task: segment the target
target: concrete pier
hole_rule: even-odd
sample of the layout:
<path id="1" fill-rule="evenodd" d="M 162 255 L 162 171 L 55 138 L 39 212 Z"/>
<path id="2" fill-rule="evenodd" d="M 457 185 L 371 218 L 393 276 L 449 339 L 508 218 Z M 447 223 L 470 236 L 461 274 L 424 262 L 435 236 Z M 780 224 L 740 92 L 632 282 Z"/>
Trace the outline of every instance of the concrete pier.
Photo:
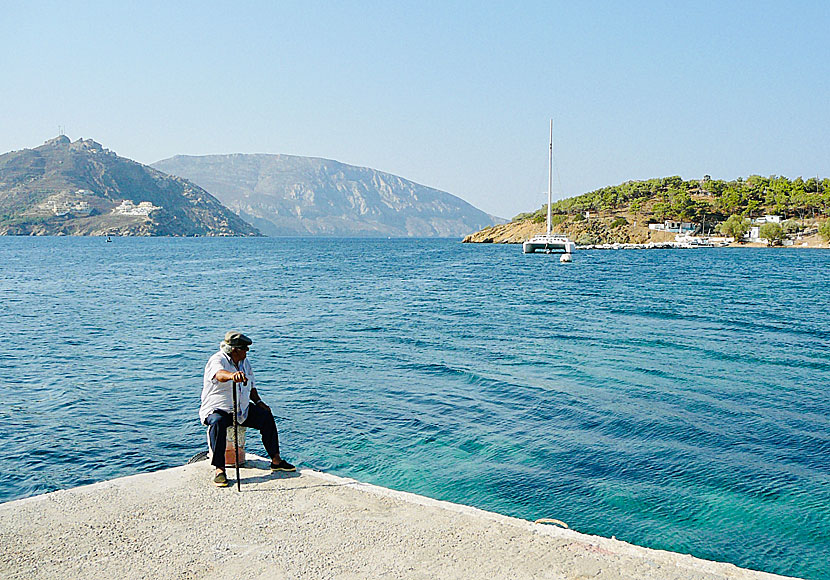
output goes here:
<path id="1" fill-rule="evenodd" d="M 457 579 L 610 579 L 757 580 L 783 577 L 663 551 L 646 549 L 612 539 L 590 536 L 554 526 L 544 525 L 307 470 L 292 474 L 270 474 L 266 460 L 251 455 L 242 471 L 242 494 L 235 487 L 217 488 L 211 484 L 212 468 L 205 462 L 123 478 L 0 504 L 0 577 L 12 579 L 51 578 L 148 578 Z M 221 534 L 214 530 L 221 520 Z"/>

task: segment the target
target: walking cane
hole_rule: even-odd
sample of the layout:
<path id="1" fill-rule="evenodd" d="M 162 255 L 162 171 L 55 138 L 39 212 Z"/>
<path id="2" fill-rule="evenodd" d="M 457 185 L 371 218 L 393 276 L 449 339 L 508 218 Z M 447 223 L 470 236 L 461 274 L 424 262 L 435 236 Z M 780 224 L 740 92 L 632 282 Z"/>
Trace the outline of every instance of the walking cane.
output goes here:
<path id="1" fill-rule="evenodd" d="M 234 435 L 235 466 L 237 485 L 238 491 L 241 492 L 241 483 L 239 465 L 238 429 L 238 422 L 237 411 L 238 407 L 237 400 L 237 383 L 233 381 L 233 413 Z"/>

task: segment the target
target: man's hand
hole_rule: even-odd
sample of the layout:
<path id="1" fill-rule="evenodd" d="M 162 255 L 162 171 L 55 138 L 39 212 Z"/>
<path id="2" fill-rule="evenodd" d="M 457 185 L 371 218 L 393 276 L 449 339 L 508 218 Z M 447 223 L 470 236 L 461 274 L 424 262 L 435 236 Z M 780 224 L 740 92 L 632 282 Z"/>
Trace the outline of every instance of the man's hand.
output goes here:
<path id="1" fill-rule="evenodd" d="M 247 378 L 243 372 L 241 371 L 237 371 L 232 374 L 232 378 L 233 382 L 238 383 L 242 383 L 246 385 L 247 385 Z"/>

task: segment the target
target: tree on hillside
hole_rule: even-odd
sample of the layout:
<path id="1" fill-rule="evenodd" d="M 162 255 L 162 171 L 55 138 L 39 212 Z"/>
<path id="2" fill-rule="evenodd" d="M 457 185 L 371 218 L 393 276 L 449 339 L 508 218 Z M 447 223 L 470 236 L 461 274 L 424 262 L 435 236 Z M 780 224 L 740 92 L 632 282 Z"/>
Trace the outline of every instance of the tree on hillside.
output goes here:
<path id="1" fill-rule="evenodd" d="M 825 241 L 830 241 L 830 218 L 821 225 L 819 229 L 819 233 Z"/>
<path id="2" fill-rule="evenodd" d="M 801 224 L 797 220 L 793 219 L 789 219 L 782 224 L 782 228 L 786 234 L 795 234 L 803 228 Z"/>
<path id="3" fill-rule="evenodd" d="M 630 211 L 635 214 L 639 213 L 641 211 L 643 203 L 643 198 L 636 198 L 631 201 L 630 206 Z"/>
<path id="4" fill-rule="evenodd" d="M 806 181 L 801 178 L 791 180 L 782 176 L 772 175 L 765 177 L 758 175 L 751 175 L 745 179 L 740 178 L 727 182 L 722 180 L 686 181 L 677 176 L 658 178 L 641 181 L 628 181 L 615 186 L 609 186 L 571 198 L 554 202 L 553 210 L 572 215 L 586 211 L 615 211 L 629 205 L 634 213 L 643 213 L 646 218 L 698 221 L 715 215 L 717 220 L 730 215 L 752 217 L 769 213 L 781 214 L 788 218 L 797 215 L 803 219 L 810 215 L 814 217 L 830 215 L 830 179 L 810 178 Z M 706 194 L 706 199 L 700 199 L 694 192 Z"/>
<path id="5" fill-rule="evenodd" d="M 811 178 L 805 183 L 806 195 L 806 202 L 804 210 L 804 215 L 811 214 L 814 218 L 817 212 L 827 213 L 827 201 L 830 201 L 830 180 L 826 179 L 820 182 L 817 178 Z"/>
<path id="6" fill-rule="evenodd" d="M 733 214 L 725 221 L 718 225 L 717 229 L 724 235 L 732 237 L 737 241 L 740 241 L 749 230 L 751 226 L 751 222 L 739 215 Z"/>
<path id="7" fill-rule="evenodd" d="M 767 206 L 772 208 L 773 213 L 787 215 L 791 205 L 795 205 L 792 197 L 793 185 L 786 177 L 774 177 L 769 180 L 764 201 Z"/>
<path id="8" fill-rule="evenodd" d="M 697 215 L 697 210 L 694 202 L 688 192 L 684 191 L 670 190 L 670 197 L 671 201 L 670 210 L 673 215 L 678 219 L 682 221 L 693 221 Z"/>
<path id="9" fill-rule="evenodd" d="M 726 183 L 722 180 L 708 180 L 705 185 L 705 191 L 716 198 L 722 195 L 726 187 Z"/>
<path id="10" fill-rule="evenodd" d="M 780 242 L 784 237 L 784 233 L 782 227 L 776 223 L 771 222 L 763 224 L 760 228 L 759 233 L 760 238 L 767 240 L 769 245 L 774 245 Z"/>
<path id="11" fill-rule="evenodd" d="M 723 210 L 723 212 L 733 214 L 743 210 L 746 202 L 737 183 L 733 182 L 726 185 L 717 201 L 719 209 Z"/>
<path id="12" fill-rule="evenodd" d="M 746 207 L 745 214 L 751 218 L 754 215 L 764 213 L 762 212 L 763 206 L 762 201 L 755 199 L 749 199 L 746 203 Z"/>
<path id="13" fill-rule="evenodd" d="M 671 177 L 666 177 L 661 180 L 661 186 L 665 188 L 675 189 L 679 189 L 683 188 L 686 184 L 680 176 L 669 176 Z"/>
<path id="14" fill-rule="evenodd" d="M 652 212 L 662 221 L 666 219 L 669 215 L 671 211 L 670 205 L 666 202 L 661 201 L 653 204 L 652 208 Z"/>

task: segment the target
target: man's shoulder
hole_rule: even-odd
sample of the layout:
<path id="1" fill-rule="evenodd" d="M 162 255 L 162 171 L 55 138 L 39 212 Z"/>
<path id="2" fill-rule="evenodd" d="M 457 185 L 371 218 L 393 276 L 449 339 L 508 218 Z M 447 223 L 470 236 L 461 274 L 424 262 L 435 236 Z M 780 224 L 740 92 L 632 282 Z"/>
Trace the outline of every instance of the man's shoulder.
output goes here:
<path id="1" fill-rule="evenodd" d="M 213 354 L 207 361 L 206 368 L 214 367 L 219 366 L 223 367 L 227 366 L 227 358 L 221 350 Z"/>
<path id="2" fill-rule="evenodd" d="M 221 358 L 225 358 L 225 357 L 224 353 L 220 350 L 214 353 L 209 359 L 210 360 Z"/>

